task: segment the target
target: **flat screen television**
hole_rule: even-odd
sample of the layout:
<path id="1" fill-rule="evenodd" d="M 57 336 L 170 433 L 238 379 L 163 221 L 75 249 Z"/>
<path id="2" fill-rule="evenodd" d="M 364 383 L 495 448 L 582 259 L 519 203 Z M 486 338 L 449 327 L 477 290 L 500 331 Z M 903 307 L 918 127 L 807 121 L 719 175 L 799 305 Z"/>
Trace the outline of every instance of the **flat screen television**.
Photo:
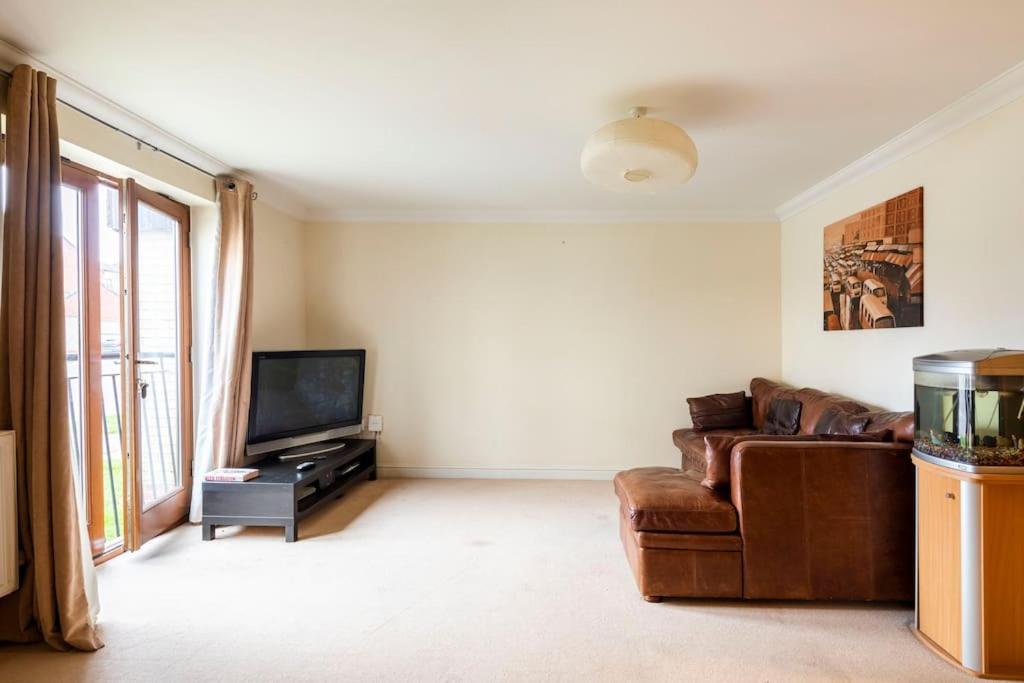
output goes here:
<path id="1" fill-rule="evenodd" d="M 362 429 L 365 364 L 366 350 L 318 350 L 310 351 L 254 352 L 252 362 L 251 395 L 247 438 L 246 461 L 251 462 L 268 453 L 359 433 Z"/>

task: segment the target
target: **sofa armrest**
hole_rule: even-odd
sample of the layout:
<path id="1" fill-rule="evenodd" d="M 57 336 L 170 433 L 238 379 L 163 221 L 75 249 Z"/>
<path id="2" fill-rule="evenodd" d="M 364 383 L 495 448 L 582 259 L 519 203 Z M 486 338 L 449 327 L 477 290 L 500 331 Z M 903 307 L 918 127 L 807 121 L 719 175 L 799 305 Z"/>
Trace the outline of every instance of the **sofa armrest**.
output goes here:
<path id="1" fill-rule="evenodd" d="M 915 483 L 909 443 L 805 442 L 790 443 L 746 441 L 733 448 L 730 461 L 732 502 L 737 509 L 744 550 L 744 596 L 750 598 L 911 600 L 913 596 Z"/>

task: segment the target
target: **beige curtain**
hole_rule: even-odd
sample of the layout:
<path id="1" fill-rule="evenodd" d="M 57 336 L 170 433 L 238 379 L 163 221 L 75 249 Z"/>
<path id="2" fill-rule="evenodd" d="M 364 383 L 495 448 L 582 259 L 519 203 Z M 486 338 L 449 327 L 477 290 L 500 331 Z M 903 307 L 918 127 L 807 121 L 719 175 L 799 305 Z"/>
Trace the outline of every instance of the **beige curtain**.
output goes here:
<path id="1" fill-rule="evenodd" d="M 214 468 L 239 466 L 244 452 L 250 396 L 253 266 L 253 187 L 248 181 L 219 177 L 216 181 L 220 223 L 217 232 L 210 343 L 204 358 L 190 518 L 191 522 L 200 522 L 202 517 L 201 483 L 204 474 Z"/>
<path id="2" fill-rule="evenodd" d="M 9 191 L 4 219 L 2 286 L 0 293 L 0 429 L 14 429 L 17 437 L 18 509 L 19 539 L 23 562 L 19 591 L 0 599 L 0 641 L 27 642 L 41 638 L 56 649 L 96 650 L 103 645 L 96 632 L 86 592 L 82 548 L 70 449 L 65 341 L 59 145 L 56 114 L 55 81 L 25 66 L 16 67 L 8 93 L 7 162 Z"/>

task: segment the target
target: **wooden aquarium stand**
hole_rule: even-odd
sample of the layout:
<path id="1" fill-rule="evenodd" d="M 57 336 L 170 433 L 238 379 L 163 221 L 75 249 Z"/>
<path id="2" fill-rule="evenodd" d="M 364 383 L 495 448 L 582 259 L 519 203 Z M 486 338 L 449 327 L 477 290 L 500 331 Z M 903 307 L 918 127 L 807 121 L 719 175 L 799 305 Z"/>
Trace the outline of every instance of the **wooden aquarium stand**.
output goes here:
<path id="1" fill-rule="evenodd" d="M 917 583 L 915 633 L 926 645 L 963 670 L 978 677 L 1024 680 L 1024 473 L 988 474 L 961 471 L 928 462 L 915 455 L 913 460 L 917 470 Z"/>

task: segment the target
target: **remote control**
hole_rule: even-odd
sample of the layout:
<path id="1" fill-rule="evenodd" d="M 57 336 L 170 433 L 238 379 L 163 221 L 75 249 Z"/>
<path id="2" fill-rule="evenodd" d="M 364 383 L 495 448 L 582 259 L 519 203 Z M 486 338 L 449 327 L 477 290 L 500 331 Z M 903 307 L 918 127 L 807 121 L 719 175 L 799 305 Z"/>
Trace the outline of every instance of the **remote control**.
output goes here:
<path id="1" fill-rule="evenodd" d="M 297 465 L 296 468 L 297 470 L 302 471 L 310 469 L 314 467 L 315 463 L 311 461 L 307 461 Z"/>

